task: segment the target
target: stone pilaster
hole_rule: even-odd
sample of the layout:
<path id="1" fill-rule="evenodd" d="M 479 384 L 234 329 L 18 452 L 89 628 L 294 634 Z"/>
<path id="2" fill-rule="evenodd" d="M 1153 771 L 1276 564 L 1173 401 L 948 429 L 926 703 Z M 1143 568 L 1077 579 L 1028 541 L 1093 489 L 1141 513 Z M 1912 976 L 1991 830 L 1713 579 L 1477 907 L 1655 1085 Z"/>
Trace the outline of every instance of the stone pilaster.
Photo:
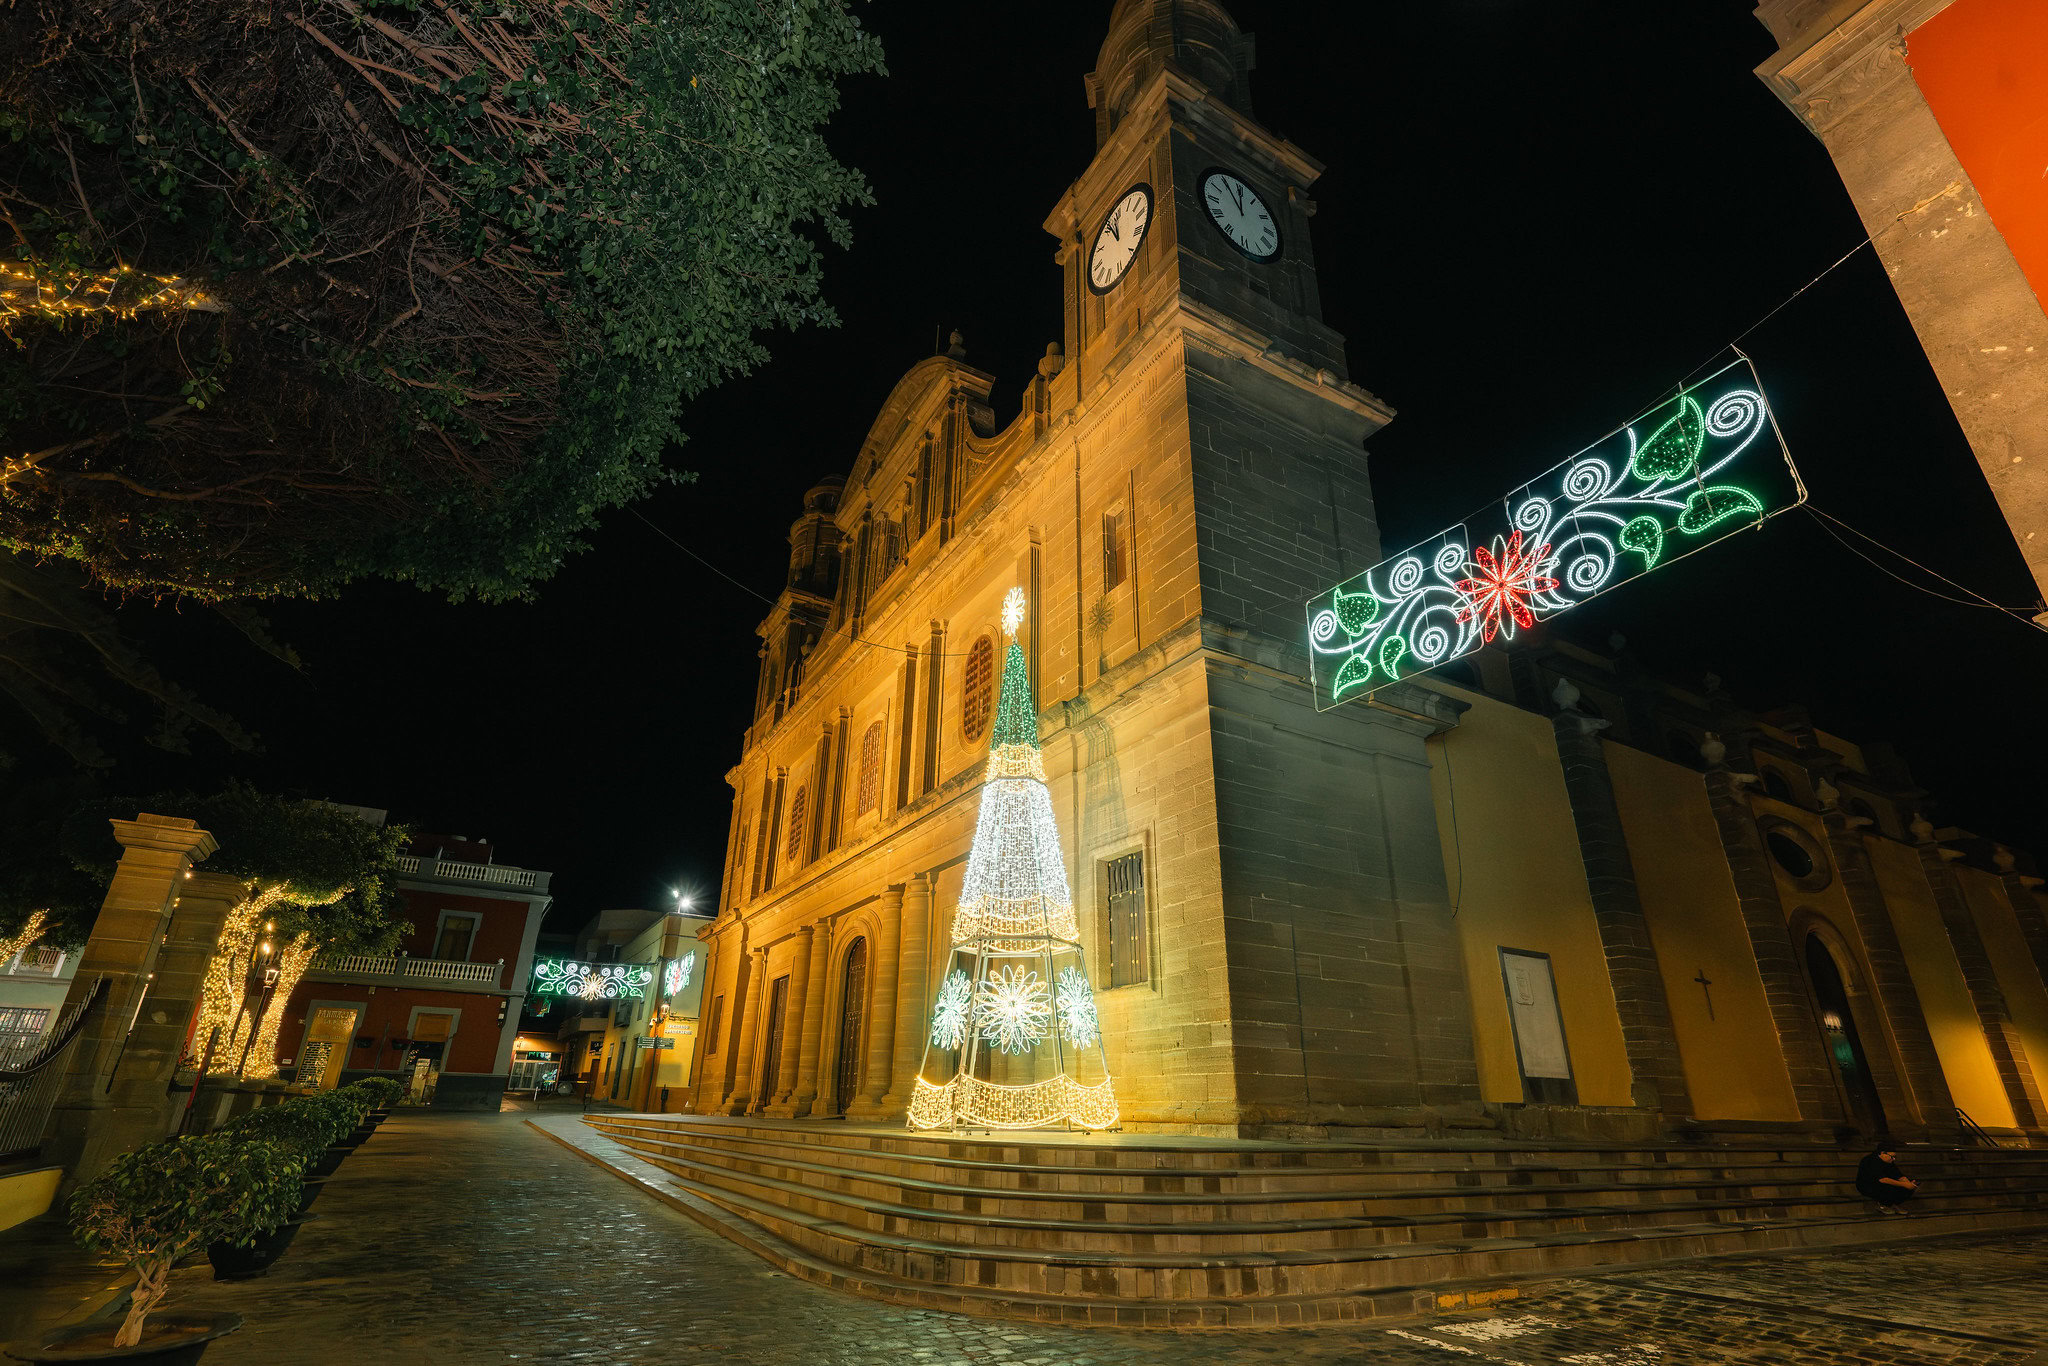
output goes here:
<path id="1" fill-rule="evenodd" d="M 872 957 L 866 1071 L 861 1094 L 846 1110 L 849 1119 L 875 1119 L 885 1117 L 883 1101 L 889 1090 L 892 1071 L 900 973 L 901 933 L 905 888 L 900 884 L 888 888 L 878 902 L 879 942 Z"/>
<path id="2" fill-rule="evenodd" d="M 1616 1003 L 1631 1073 L 1633 1100 L 1640 1107 L 1660 1109 L 1670 1117 L 1690 1117 L 1692 1108 L 1665 989 L 1647 924 L 1600 737 L 1600 722 L 1573 711 L 1553 717 L 1559 754 L 1603 951 Z"/>
<path id="3" fill-rule="evenodd" d="M 2029 954 L 2044 985 L 2048 985 L 2048 921 L 2033 890 L 2041 885 L 2041 879 L 2021 875 L 2013 868 L 2010 853 L 2000 849 L 2001 882 L 2029 950 Z"/>
<path id="4" fill-rule="evenodd" d="M 832 940 L 832 923 L 822 920 L 817 926 L 811 953 L 808 980 L 805 986 L 805 1011 L 797 1089 L 792 1099 L 792 1115 L 798 1117 L 809 1114 L 816 1106 L 825 1012 L 824 1006 Z"/>
<path id="5" fill-rule="evenodd" d="M 1952 1124 L 1954 1104 L 1899 940 L 1862 839 L 1838 810 L 1824 813 L 1831 854 L 1855 918 L 1855 928 L 1871 978 L 1871 991 L 1899 1061 L 1897 1084 L 1921 1125 Z M 1873 1079 L 1887 1091 L 1873 1064 Z M 1890 1094 L 1883 1095 L 1889 1110 L 1894 1101 Z"/>
<path id="6" fill-rule="evenodd" d="M 1744 923 L 1802 1120 L 1841 1121 L 1844 1117 L 1838 1079 L 1823 1050 L 1821 1032 L 1799 958 L 1792 945 L 1786 919 L 1752 810 L 1733 773 L 1718 767 L 1706 775 L 1705 782 Z"/>
<path id="7" fill-rule="evenodd" d="M 749 1112 L 756 1092 L 756 1071 L 755 1052 L 768 985 L 766 970 L 767 948 L 754 948 L 751 952 L 751 960 L 746 966 L 751 970 L 740 988 L 746 1007 L 738 1054 L 734 1088 L 721 1108 L 729 1115 L 741 1115 Z"/>
<path id="8" fill-rule="evenodd" d="M 814 926 L 804 926 L 796 931 L 794 956 L 792 960 L 782 1030 L 778 1075 L 774 1080 L 772 1103 L 764 1107 L 764 1113 L 776 1117 L 793 1117 L 798 1112 L 792 1101 L 798 1086 L 801 1057 L 808 1041 L 810 1018 Z"/>
<path id="9" fill-rule="evenodd" d="M 2019 1127 L 2031 1129 L 2043 1126 L 2044 1104 L 2009 1006 L 1977 926 L 1947 861 L 1951 853 L 1925 837 L 1918 850 L 1924 874 L 1933 892 L 1943 925 L 1964 977 L 1988 1045 Z"/>
<path id="10" fill-rule="evenodd" d="M 43 1148 L 44 1159 L 67 1168 L 71 1181 L 90 1179 L 118 1155 L 164 1135 L 169 1126 L 172 1102 L 165 1086 L 165 1068 L 175 1068 L 185 1020 L 171 1021 L 171 1009 L 158 1003 L 164 1022 L 151 1018 L 148 994 L 165 937 L 193 866 L 218 848 L 214 838 L 192 820 L 142 813 L 134 821 L 112 820 L 113 834 L 124 848 L 67 995 L 66 1008 L 86 999 L 96 982 L 106 979 L 107 993 L 89 1014 L 68 1065 Z M 187 972 L 180 957 L 180 991 L 188 991 Z M 131 1020 L 138 1024 L 137 1037 L 130 1038 Z"/>
<path id="11" fill-rule="evenodd" d="M 905 888 L 901 917 L 901 934 L 892 1083 L 881 1104 L 886 1114 L 907 1113 L 909 1098 L 922 1057 L 924 1038 L 924 1013 L 929 1003 L 927 992 L 928 937 L 932 910 L 932 889 L 929 877 L 921 874 L 911 879 Z"/>

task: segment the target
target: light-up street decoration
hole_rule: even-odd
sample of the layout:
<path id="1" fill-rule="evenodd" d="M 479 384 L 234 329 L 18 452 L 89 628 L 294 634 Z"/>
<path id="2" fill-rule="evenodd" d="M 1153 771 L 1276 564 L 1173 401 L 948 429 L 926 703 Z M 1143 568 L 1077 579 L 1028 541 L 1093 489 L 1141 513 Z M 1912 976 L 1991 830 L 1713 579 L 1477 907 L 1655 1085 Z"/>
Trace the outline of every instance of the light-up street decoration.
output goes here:
<path id="1" fill-rule="evenodd" d="M 587 1000 L 644 999 L 646 989 L 653 979 L 654 968 L 646 964 L 612 963 L 585 963 L 571 960 L 539 959 L 534 962 L 534 991 L 539 994 L 569 996 Z"/>
<path id="2" fill-rule="evenodd" d="M 1483 511 L 1309 600 L 1307 618 L 1317 707 L 1323 709 L 1450 661 L 1557 615 L 1621 584 L 1804 502 L 1805 489 L 1778 433 L 1753 366 L 1739 358 L 1674 399 L 1669 399 Z"/>
<path id="3" fill-rule="evenodd" d="M 664 970 L 664 996 L 672 997 L 689 985 L 692 974 L 696 956 L 693 950 L 680 959 L 668 961 Z"/>

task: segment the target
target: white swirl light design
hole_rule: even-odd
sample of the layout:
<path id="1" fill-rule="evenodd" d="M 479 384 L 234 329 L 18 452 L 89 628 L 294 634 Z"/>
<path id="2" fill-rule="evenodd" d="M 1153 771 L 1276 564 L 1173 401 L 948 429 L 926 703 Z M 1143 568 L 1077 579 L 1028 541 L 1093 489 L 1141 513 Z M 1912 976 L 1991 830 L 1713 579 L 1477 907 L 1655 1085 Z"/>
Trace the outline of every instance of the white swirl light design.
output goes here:
<path id="1" fill-rule="evenodd" d="M 1729 483 L 1730 468 L 1771 425 L 1768 406 L 1752 369 L 1738 360 L 1676 400 L 1670 400 L 1504 499 L 1492 513 L 1445 530 L 1309 601 L 1306 614 L 1319 708 L 1471 653 L 1502 629 L 1535 624 L 1656 567 L 1804 501 L 1805 491 L 1781 442 L 1775 443 L 1784 470 L 1771 478 L 1767 460 L 1751 461 L 1754 477 Z M 1517 572 L 1504 575 L 1500 569 L 1512 551 Z"/>
<path id="2" fill-rule="evenodd" d="M 975 998 L 972 1022 L 982 1041 L 1001 1051 L 1014 1055 L 1029 1052 L 1050 1035 L 1053 1018 L 1052 1004 L 1044 982 L 1037 973 L 1006 964 L 983 979 Z"/>
<path id="3" fill-rule="evenodd" d="M 933 1045 L 946 1049 L 957 1049 L 967 1036 L 970 1020 L 970 980 L 966 972 L 955 968 L 945 979 L 935 1004 L 929 1039 Z"/>
<path id="4" fill-rule="evenodd" d="M 533 964 L 533 981 L 536 994 L 570 996 L 588 1000 L 644 999 L 646 988 L 653 979 L 653 968 L 645 964 L 606 963 L 592 964 L 568 960 L 538 959 Z"/>
<path id="5" fill-rule="evenodd" d="M 1055 992 L 1055 1008 L 1061 1033 L 1070 1044 L 1083 1049 L 1093 1046 L 1100 1037 L 1100 1024 L 1092 990 L 1084 974 L 1075 966 L 1069 965 L 1059 972 Z"/>

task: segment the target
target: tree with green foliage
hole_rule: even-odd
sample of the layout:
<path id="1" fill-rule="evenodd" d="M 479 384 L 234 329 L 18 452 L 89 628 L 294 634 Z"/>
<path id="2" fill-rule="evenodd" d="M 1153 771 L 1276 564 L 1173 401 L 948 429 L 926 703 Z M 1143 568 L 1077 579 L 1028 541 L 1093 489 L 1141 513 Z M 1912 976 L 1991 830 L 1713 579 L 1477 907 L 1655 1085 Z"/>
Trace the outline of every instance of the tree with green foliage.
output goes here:
<path id="1" fill-rule="evenodd" d="M 762 331 L 835 321 L 820 295 L 820 236 L 846 244 L 845 208 L 870 199 L 862 177 L 835 161 L 821 137 L 843 75 L 882 70 L 879 47 L 841 0 L 311 0 L 128 1 L 110 6 L 21 0 L 0 10 L 0 134 L 12 143 L 0 180 L 0 387 L 0 547 L 71 560 L 113 588 L 200 598 L 326 594 L 363 575 L 408 580 L 455 597 L 516 598 L 553 572 L 597 518 L 671 476 L 661 465 L 687 399 L 765 360 Z"/>

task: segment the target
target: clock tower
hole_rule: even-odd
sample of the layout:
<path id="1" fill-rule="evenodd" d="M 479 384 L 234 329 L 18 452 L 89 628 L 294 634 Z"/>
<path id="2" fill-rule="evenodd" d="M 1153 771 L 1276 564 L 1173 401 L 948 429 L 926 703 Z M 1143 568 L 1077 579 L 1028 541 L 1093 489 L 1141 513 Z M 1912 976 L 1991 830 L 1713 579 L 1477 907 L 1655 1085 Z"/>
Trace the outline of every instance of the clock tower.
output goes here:
<path id="1" fill-rule="evenodd" d="M 1427 743 L 1456 721 L 1438 692 L 1388 688 L 1370 704 L 1317 713 L 1307 679 L 1304 602 L 1381 558 L 1363 442 L 1394 413 L 1348 377 L 1342 339 L 1322 320 L 1310 231 L 1318 162 L 1257 122 L 1250 92 L 1255 47 L 1218 0 L 1117 0 L 1088 90 L 1098 151 L 1045 223 L 1061 243 L 1067 332 L 1049 433 L 1073 459 L 1077 651 L 1055 642 L 1048 698 L 1080 691 L 1066 718 L 1084 728 L 1076 763 L 1157 772 L 1183 728 L 1202 737 L 1199 770 L 1158 782 L 1155 839 L 1170 830 L 1187 863 L 1159 866 L 1182 889 L 1156 994 L 1104 993 L 1105 1036 L 1201 1072 L 1164 1100 L 1190 1115 L 1226 1110 L 1237 1124 L 1402 1122 L 1477 1105 L 1470 1005 L 1455 939 Z M 1100 848 L 1119 848 L 1131 813 L 1079 795 L 1073 819 L 1084 883 Z M 1216 881 L 1198 896 L 1183 870 L 1200 868 Z"/>

